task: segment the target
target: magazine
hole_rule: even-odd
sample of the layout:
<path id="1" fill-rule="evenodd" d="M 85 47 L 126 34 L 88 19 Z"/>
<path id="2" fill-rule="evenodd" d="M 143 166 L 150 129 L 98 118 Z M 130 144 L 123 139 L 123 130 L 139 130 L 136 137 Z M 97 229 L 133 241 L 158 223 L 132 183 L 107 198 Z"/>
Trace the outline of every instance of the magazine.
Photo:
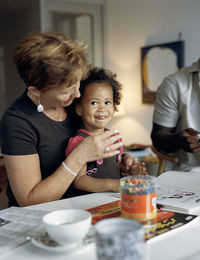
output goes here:
<path id="1" fill-rule="evenodd" d="M 172 234 L 172 232 L 180 230 L 184 227 L 188 227 L 188 225 L 193 223 L 197 221 L 199 221 L 199 216 L 181 213 L 159 209 L 158 210 L 157 215 L 157 219 L 155 223 L 151 225 L 144 225 L 145 233 L 145 240 L 148 244 L 167 234 Z M 92 224 L 94 225 L 99 221 L 106 218 L 120 217 L 121 215 L 121 209 L 120 205 L 121 201 L 120 200 L 116 200 L 116 201 L 105 204 L 92 208 L 88 209 L 88 211 L 92 213 Z"/>
<path id="2" fill-rule="evenodd" d="M 189 172 L 173 171 L 169 171 L 162 174 L 155 180 L 157 188 L 157 203 L 162 205 L 168 209 L 185 213 L 196 214 L 200 212 L 200 172 Z"/>
<path id="3" fill-rule="evenodd" d="M 93 225 L 100 220 L 105 219 L 103 218 L 107 218 L 120 217 L 121 215 L 121 201 L 119 200 L 118 200 L 98 206 L 87 210 L 92 214 L 92 225 Z"/>
<path id="4" fill-rule="evenodd" d="M 182 230 L 184 228 L 188 228 L 189 224 L 193 224 L 195 222 L 199 221 L 199 216 L 195 215 L 170 211 L 168 211 L 160 209 L 157 213 L 157 220 L 155 224 L 151 226 L 146 226 L 145 229 L 145 240 L 146 240 L 148 244 L 153 242 L 158 239 L 166 235 L 171 235 L 175 232 Z"/>

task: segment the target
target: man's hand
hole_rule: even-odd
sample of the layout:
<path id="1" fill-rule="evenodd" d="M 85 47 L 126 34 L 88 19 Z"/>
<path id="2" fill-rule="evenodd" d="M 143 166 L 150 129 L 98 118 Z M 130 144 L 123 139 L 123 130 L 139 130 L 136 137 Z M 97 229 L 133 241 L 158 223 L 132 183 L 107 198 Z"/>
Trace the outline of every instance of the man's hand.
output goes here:
<path id="1" fill-rule="evenodd" d="M 200 152 L 200 132 L 197 131 L 191 128 L 189 128 L 179 133 L 178 137 L 179 139 L 179 144 L 181 148 L 187 152 L 195 153 Z"/>

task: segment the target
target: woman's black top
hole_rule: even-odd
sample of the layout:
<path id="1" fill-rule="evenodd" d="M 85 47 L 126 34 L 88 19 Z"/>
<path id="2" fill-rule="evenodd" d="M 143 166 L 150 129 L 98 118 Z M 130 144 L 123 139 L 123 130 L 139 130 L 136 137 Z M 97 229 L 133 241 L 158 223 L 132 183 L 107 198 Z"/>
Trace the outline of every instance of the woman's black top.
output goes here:
<path id="1" fill-rule="evenodd" d="M 7 109 L 2 118 L 0 128 L 2 154 L 11 155 L 23 155 L 38 154 L 40 161 L 40 166 L 43 179 L 52 174 L 61 164 L 65 157 L 65 150 L 69 137 L 73 136 L 76 131 L 76 128 L 73 123 L 72 117 L 68 113 L 67 119 L 61 122 L 54 121 L 49 118 L 43 113 L 39 113 L 36 106 L 28 96 L 26 91 Z M 8 186 L 7 193 L 9 200 L 9 206 L 18 206 L 9 184 Z M 62 198 L 67 198 L 67 190 Z"/>

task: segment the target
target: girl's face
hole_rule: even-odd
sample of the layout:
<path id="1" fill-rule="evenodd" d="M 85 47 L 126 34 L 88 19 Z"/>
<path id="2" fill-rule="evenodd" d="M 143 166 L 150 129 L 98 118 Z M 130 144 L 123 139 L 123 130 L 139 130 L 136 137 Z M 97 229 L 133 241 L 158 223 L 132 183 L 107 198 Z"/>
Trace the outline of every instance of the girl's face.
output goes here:
<path id="1" fill-rule="evenodd" d="M 82 120 L 84 124 L 85 130 L 86 130 L 92 133 L 98 133 L 103 132 L 106 125 L 110 122 L 113 117 L 115 111 L 114 110 L 113 95 L 113 91 L 111 86 L 104 82 L 100 82 L 102 83 L 92 83 L 86 86 L 85 91 L 82 97 L 81 98 L 81 103 L 76 106 L 76 111 L 78 115 L 82 117 Z"/>
<path id="2" fill-rule="evenodd" d="M 79 91 L 80 85 L 80 81 L 82 77 L 82 73 L 81 70 L 77 70 L 74 74 L 77 79 L 76 83 L 70 86 L 66 86 L 65 84 L 62 85 L 45 91 L 41 91 L 40 94 L 40 101 L 41 103 L 46 109 L 51 108 L 66 107 L 70 105 L 74 99 L 80 97 L 80 93 Z"/>

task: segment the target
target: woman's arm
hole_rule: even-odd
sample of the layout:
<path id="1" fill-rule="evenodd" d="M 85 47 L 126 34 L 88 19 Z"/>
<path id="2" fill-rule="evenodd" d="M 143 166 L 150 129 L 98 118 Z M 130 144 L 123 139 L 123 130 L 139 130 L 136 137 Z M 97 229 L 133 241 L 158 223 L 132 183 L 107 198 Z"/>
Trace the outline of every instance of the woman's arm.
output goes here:
<path id="1" fill-rule="evenodd" d="M 20 206 L 24 206 L 52 201 L 60 199 L 74 179 L 76 177 L 73 175 L 61 165 L 48 177 L 43 180 L 42 181 L 40 167 L 40 158 L 37 154 L 18 156 L 13 156 L 4 154 L 4 160 L 9 181 L 12 190 L 17 201 Z M 121 142 L 115 143 L 118 139 L 118 135 L 113 129 L 97 136 L 90 136 L 86 138 L 78 145 L 64 161 L 65 165 L 73 172 L 78 173 L 85 164 L 90 161 L 94 161 L 101 158 L 108 158 L 118 154 L 118 150 L 122 144 Z M 104 151 L 107 146 L 111 147 L 108 153 Z"/>
<path id="2" fill-rule="evenodd" d="M 60 199 L 74 179 L 73 175 L 69 173 L 61 166 L 53 173 L 48 177 L 42 180 L 41 175 L 39 158 L 37 154 L 32 155 L 18 156 L 14 156 L 4 155 L 4 160 L 6 168 L 7 174 L 11 188 L 17 201 L 20 206 L 25 206 L 35 204 L 42 203 L 55 200 Z M 69 162 L 73 160 L 73 158 L 69 158 Z"/>
<path id="3" fill-rule="evenodd" d="M 86 191 L 91 192 L 99 192 L 112 191 L 119 192 L 120 181 L 119 179 L 103 178 L 96 178 L 89 176 L 86 175 L 86 170 L 87 166 L 85 165 L 81 170 L 77 177 L 75 179 L 73 183 L 74 187 L 77 189 Z"/>

